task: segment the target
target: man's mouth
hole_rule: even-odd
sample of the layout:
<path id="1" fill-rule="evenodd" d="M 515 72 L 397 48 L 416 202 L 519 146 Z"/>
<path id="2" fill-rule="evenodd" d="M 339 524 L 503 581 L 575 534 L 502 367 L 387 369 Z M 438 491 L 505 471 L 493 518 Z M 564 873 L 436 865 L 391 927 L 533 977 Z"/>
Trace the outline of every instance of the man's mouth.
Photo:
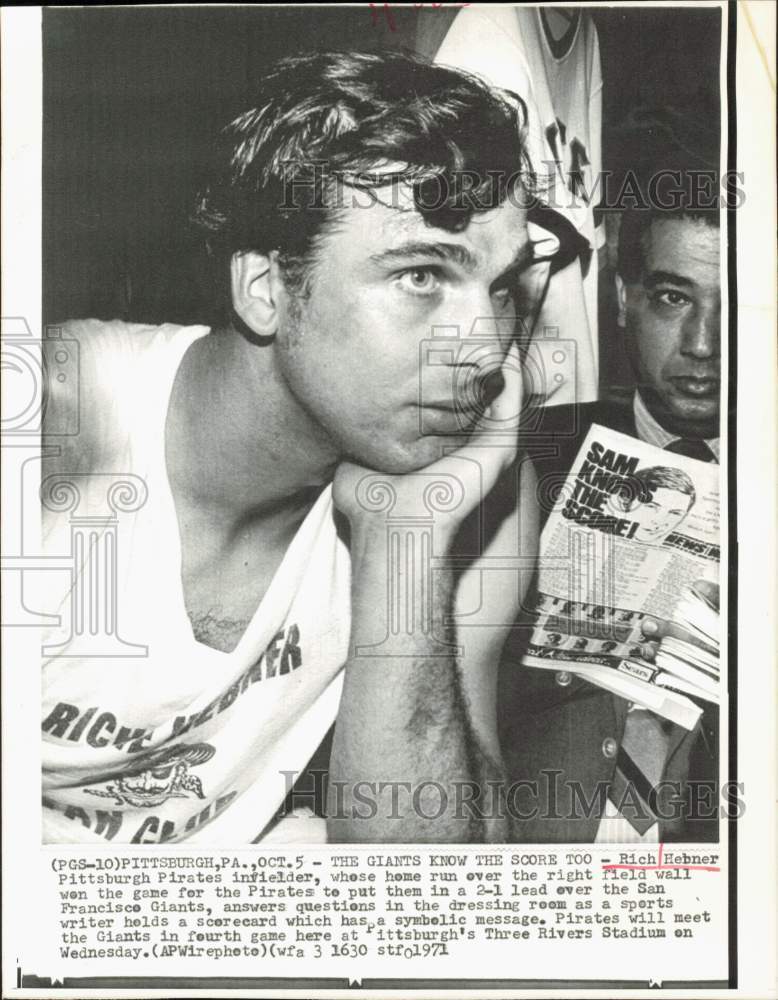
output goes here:
<path id="1" fill-rule="evenodd" d="M 481 415 L 482 411 L 471 408 L 467 409 L 451 404 L 427 404 L 422 411 L 422 428 L 425 433 L 440 434 L 448 435 L 469 432 L 475 425 Z"/>
<path id="2" fill-rule="evenodd" d="M 168 785 L 138 786 L 125 783 L 125 788 L 134 794 L 139 795 L 144 795 L 153 796 L 166 793 L 168 790 Z"/>
<path id="3" fill-rule="evenodd" d="M 498 368 L 491 371 L 463 379 L 461 384 L 457 385 L 453 394 L 430 400 L 424 401 L 425 408 L 432 410 L 454 412 L 464 416 L 478 418 L 502 392 L 505 383 L 502 371 Z"/>
<path id="4" fill-rule="evenodd" d="M 425 403 L 420 409 L 420 429 L 424 435 L 442 436 L 450 436 L 469 435 L 483 416 L 483 406 L 477 404 L 472 399 L 461 402 L 448 399 Z"/>
<path id="5" fill-rule="evenodd" d="M 720 387 L 720 382 L 718 378 L 712 377 L 684 376 L 677 376 L 669 379 L 683 394 L 700 398 L 718 396 Z"/>
<path id="6" fill-rule="evenodd" d="M 449 399 L 445 400 L 431 401 L 423 403 L 424 410 L 441 412 L 479 415 L 484 411 L 484 404 L 478 401 L 466 399 L 464 400 L 454 400 Z"/>

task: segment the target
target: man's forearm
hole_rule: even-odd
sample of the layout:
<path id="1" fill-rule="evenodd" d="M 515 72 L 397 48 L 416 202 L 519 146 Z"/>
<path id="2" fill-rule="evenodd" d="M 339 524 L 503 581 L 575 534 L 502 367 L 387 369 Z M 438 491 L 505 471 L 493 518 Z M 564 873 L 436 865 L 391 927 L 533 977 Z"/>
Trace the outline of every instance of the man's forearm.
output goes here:
<path id="1" fill-rule="evenodd" d="M 332 842 L 480 842 L 505 839 L 504 823 L 490 803 L 498 800 L 502 776 L 498 762 L 489 761 L 477 742 L 461 687 L 455 648 L 440 626 L 452 608 L 452 573 L 436 571 L 431 603 L 423 587 L 416 587 L 400 572 L 399 592 L 391 595 L 395 601 L 404 601 L 405 621 L 415 626 L 392 633 L 391 648 L 384 656 L 379 645 L 387 635 L 388 582 L 386 536 L 353 540 L 352 640 L 331 758 L 328 833 Z M 491 795 L 482 795 L 491 782 Z"/>

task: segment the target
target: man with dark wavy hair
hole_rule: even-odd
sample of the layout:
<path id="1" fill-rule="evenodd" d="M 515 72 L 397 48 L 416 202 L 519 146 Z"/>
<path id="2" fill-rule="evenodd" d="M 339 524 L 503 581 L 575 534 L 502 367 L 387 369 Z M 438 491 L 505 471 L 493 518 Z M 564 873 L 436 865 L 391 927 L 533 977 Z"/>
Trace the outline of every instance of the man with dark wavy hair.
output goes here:
<path id="1" fill-rule="evenodd" d="M 138 511 L 122 515 L 116 552 L 119 629 L 146 656 L 81 657 L 65 635 L 44 667 L 44 826 L 47 840 L 229 843 L 311 837 L 303 821 L 273 826 L 290 781 L 306 765 L 337 717 L 330 766 L 329 838 L 346 841 L 475 841 L 506 837 L 505 820 L 462 808 L 460 788 L 502 775 L 495 723 L 495 663 L 524 586 L 504 587 L 489 608 L 491 626 L 454 636 L 452 614 L 472 613 L 485 559 L 505 551 L 533 553 L 532 485 L 516 459 L 516 433 L 503 433 L 519 410 L 520 377 L 516 335 L 527 303 L 520 293 L 532 258 L 527 205 L 533 189 L 522 138 L 522 103 L 463 74 L 395 54 L 322 53 L 283 61 L 269 71 L 253 106 L 224 129 L 196 211 L 223 294 L 219 326 L 152 327 L 87 320 L 67 324 L 67 336 L 79 341 L 82 367 L 81 430 L 43 474 L 81 474 L 82 502 L 98 504 L 93 472 L 117 470 L 143 480 L 148 498 Z M 135 758 L 165 749 L 185 761 L 190 746 L 211 749 L 198 766 L 198 793 L 163 783 L 153 810 L 128 801 L 116 806 L 110 826 L 98 820 L 93 806 L 122 776 L 152 773 Z M 402 566 L 388 565 L 390 517 L 421 519 L 437 560 L 434 576 L 426 563 L 415 588 L 408 580 L 422 554 L 404 551 Z M 501 499 L 484 551 L 460 542 L 505 479 L 512 499 Z M 443 327 L 458 341 L 429 366 L 420 396 L 420 355 L 430 331 Z M 67 519 L 47 510 L 46 535 L 52 550 L 66 541 Z M 49 397 L 50 417 L 77 404 L 56 382 Z"/>

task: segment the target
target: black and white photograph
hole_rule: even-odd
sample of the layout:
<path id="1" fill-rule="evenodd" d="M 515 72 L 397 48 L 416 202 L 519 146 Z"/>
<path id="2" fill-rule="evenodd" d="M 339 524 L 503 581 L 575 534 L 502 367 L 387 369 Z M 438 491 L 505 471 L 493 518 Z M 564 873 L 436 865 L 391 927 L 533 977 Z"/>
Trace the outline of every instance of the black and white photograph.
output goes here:
<path id="1" fill-rule="evenodd" d="M 199 995 L 204 991 L 426 992 L 687 989 L 768 997 L 775 888 L 757 917 L 742 895 L 762 878 L 745 863 L 775 847 L 774 762 L 756 763 L 775 725 L 775 672 L 759 666 L 774 663 L 775 419 L 775 189 L 755 182 L 774 173 L 774 108 L 756 106 L 775 87 L 774 5 L 709 3 L 213 5 L 4 8 L 3 317 L 3 636 L 20 676 L 4 676 L 6 789 L 20 789 L 3 857 L 7 874 L 22 851 L 30 882 L 16 872 L 4 901 L 22 912 L 4 967 L 4 996 Z M 744 500 L 744 473 L 767 477 Z M 759 928 L 743 945 L 744 920 Z M 742 974 L 745 953 L 762 957 Z"/>

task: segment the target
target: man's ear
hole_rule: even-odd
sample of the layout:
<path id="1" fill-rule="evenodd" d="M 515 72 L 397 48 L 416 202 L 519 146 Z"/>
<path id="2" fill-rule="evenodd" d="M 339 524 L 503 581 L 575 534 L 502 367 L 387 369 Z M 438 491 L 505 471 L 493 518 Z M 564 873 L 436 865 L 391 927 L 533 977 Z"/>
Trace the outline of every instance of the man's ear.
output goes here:
<path id="1" fill-rule="evenodd" d="M 262 338 L 272 338 L 278 330 L 280 298 L 283 294 L 283 285 L 274 255 L 266 255 L 251 251 L 233 254 L 230 265 L 232 306 L 237 316 L 250 331 Z"/>
<path id="2" fill-rule="evenodd" d="M 618 310 L 617 315 L 617 320 L 619 327 L 624 328 L 626 325 L 626 286 L 620 275 L 616 273 L 615 278 L 615 284 Z"/>

